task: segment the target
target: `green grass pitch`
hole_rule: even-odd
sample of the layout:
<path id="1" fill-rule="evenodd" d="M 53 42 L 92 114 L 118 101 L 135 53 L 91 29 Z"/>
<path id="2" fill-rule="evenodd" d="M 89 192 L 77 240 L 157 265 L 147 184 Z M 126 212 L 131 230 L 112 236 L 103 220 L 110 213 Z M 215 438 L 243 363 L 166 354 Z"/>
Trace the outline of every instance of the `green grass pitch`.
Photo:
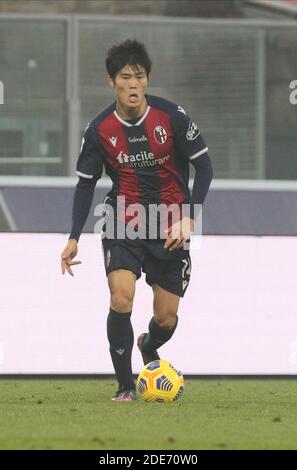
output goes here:
<path id="1" fill-rule="evenodd" d="M 116 388 L 114 380 L 49 380 L 45 379 L 25 380 L 1 379 L 0 384 L 0 449 L 134 449 L 190 450 L 211 449 L 297 449 L 297 409 L 296 404 L 297 380 L 186 380 L 185 392 L 178 402 L 171 404 L 156 404 L 146 403 L 140 399 L 135 402 L 125 403 L 113 403 L 110 399 Z"/>

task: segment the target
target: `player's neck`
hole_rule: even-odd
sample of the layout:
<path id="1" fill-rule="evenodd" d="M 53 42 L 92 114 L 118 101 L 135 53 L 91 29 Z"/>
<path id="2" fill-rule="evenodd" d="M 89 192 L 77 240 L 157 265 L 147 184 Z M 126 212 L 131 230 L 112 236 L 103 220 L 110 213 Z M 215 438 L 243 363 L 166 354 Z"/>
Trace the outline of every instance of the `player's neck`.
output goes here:
<path id="1" fill-rule="evenodd" d="M 116 110 L 118 114 L 122 119 L 127 120 L 132 120 L 142 116 L 144 113 L 147 107 L 147 103 L 146 99 L 144 99 L 140 106 L 136 108 L 130 108 L 123 105 L 119 102 L 117 100 L 116 105 Z"/>

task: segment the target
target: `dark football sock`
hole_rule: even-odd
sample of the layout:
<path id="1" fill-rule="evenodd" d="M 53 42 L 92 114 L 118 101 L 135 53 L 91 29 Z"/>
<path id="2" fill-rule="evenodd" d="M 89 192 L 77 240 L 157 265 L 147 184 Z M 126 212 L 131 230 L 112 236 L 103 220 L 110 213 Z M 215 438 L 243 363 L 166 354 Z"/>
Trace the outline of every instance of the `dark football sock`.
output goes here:
<path id="1" fill-rule="evenodd" d="M 145 352 L 149 352 L 153 350 L 157 350 L 159 348 L 164 344 L 171 338 L 175 331 L 177 326 L 178 321 L 178 317 L 176 317 L 176 323 L 172 328 L 168 329 L 162 328 L 158 325 L 153 317 L 149 324 L 149 332 L 144 338 L 142 345 L 142 350 Z"/>
<path id="2" fill-rule="evenodd" d="M 134 338 L 133 330 L 131 322 L 131 312 L 125 313 L 119 313 L 111 309 L 107 318 L 107 334 L 110 346 L 110 352 L 116 376 L 119 383 L 120 389 L 135 389 L 135 386 L 132 373 L 131 358 L 133 346 Z"/>

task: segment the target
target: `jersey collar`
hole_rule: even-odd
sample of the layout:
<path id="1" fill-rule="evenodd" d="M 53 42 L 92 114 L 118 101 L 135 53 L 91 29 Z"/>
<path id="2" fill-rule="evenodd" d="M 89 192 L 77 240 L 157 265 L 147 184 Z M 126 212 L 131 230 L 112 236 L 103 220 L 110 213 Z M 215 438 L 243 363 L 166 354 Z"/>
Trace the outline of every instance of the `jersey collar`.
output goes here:
<path id="1" fill-rule="evenodd" d="M 116 110 L 114 110 L 114 114 L 115 116 L 118 120 L 120 122 L 124 125 L 128 127 L 137 126 L 138 126 L 144 121 L 148 114 L 151 108 L 149 107 L 151 106 L 147 106 L 145 113 L 142 116 L 135 124 L 132 124 L 122 119 L 119 115 Z"/>

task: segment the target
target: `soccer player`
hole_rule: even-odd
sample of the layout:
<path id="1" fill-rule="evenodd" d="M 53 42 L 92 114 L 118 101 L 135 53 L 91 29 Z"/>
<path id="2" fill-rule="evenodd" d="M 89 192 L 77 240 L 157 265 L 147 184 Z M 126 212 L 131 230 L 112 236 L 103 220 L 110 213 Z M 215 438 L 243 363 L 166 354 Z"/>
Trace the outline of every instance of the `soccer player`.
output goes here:
<path id="1" fill-rule="evenodd" d="M 91 206 L 96 182 L 102 176 L 103 167 L 112 180 L 112 188 L 105 199 L 106 206 L 115 210 L 106 210 L 106 223 L 102 232 L 102 241 L 107 279 L 110 292 L 110 307 L 107 319 L 107 334 L 110 346 L 110 352 L 119 388 L 112 400 L 121 402 L 135 400 L 136 396 L 131 364 L 131 356 L 134 340 L 131 316 L 136 281 L 143 271 L 146 275 L 146 282 L 152 287 L 153 299 L 153 315 L 149 323 L 147 332 L 140 335 L 137 342 L 145 364 L 159 358 L 157 350 L 171 338 L 177 328 L 179 300 L 184 296 L 190 279 L 191 263 L 189 251 L 185 245 L 194 231 L 195 215 L 195 205 L 203 205 L 212 177 L 212 165 L 206 144 L 196 124 L 192 121 L 183 108 L 162 98 L 146 94 L 151 67 L 151 61 L 145 46 L 137 40 L 128 40 L 110 48 L 106 60 L 108 81 L 115 93 L 115 102 L 93 119 L 86 128 L 77 165 L 78 183 L 75 190 L 72 217 L 72 228 L 67 245 L 61 256 L 61 270 L 73 276 L 72 266 L 81 262 L 73 260 L 78 252 L 78 242 Z M 107 221 L 121 222 L 126 228 L 133 219 L 128 209 L 133 204 L 142 205 L 146 215 L 151 205 L 158 205 L 179 207 L 188 205 L 188 213 L 169 214 L 169 231 L 159 230 L 157 237 L 120 237 L 117 230 L 111 237 L 107 232 Z M 145 236 L 154 223 L 159 229 L 161 216 L 151 220 L 140 218 L 133 230 L 145 227 Z M 188 187 L 190 161 L 195 169 L 195 177 L 191 196 Z M 117 203 L 120 199 L 124 201 L 120 209 Z"/>

